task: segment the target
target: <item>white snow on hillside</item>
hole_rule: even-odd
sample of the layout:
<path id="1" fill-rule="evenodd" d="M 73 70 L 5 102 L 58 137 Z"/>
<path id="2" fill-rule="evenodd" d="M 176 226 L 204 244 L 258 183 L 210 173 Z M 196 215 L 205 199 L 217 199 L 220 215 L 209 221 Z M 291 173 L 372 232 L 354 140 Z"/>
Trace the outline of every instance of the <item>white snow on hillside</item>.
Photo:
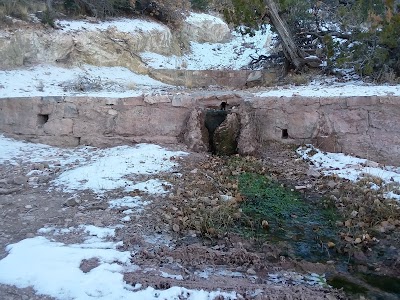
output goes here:
<path id="1" fill-rule="evenodd" d="M 268 25 L 262 30 L 256 31 L 254 36 L 250 36 L 249 34 L 243 35 L 236 31 L 232 31 L 232 39 L 225 43 L 204 43 L 190 42 L 190 52 L 182 56 L 164 56 L 156 53 L 146 52 L 140 54 L 143 60 L 150 66 L 156 69 L 176 69 L 199 70 L 215 69 L 222 70 L 227 69 L 238 70 L 243 68 L 247 68 L 252 56 L 257 57 L 257 53 L 267 55 L 271 49 L 273 35 Z"/>
<path id="2" fill-rule="evenodd" d="M 311 97 L 338 97 L 361 96 L 400 96 L 400 85 L 374 85 L 365 83 L 361 81 L 337 82 L 332 81 L 326 82 L 316 80 L 307 85 L 299 86 L 290 85 L 290 86 L 269 88 L 269 89 L 255 93 L 255 96 L 264 97 L 294 97 L 298 96 Z"/>
<path id="3" fill-rule="evenodd" d="M 177 164 L 169 158 L 173 156 L 178 156 L 185 155 L 185 152 L 169 151 L 158 146 L 149 144 L 140 144 L 135 146 L 122 146 L 106 149 L 98 149 L 96 155 L 92 155 L 91 162 L 65 172 L 58 177 L 53 183 L 56 186 L 67 192 L 72 192 L 78 190 L 90 190 L 98 194 L 102 194 L 108 191 L 122 188 L 126 191 L 137 189 L 150 194 L 160 194 L 164 191 L 163 186 L 168 185 L 168 183 L 157 180 L 151 180 L 135 183 L 125 177 L 128 175 L 138 175 L 140 174 L 149 175 L 171 170 Z"/>
<path id="4" fill-rule="evenodd" d="M 13 97 L 54 96 L 70 96 L 127 97 L 140 95 L 144 93 L 161 92 L 172 87 L 149 77 L 145 75 L 139 75 L 125 68 L 119 67 L 100 67 L 85 65 L 79 67 L 69 68 L 47 65 L 43 65 L 24 69 L 8 70 L 0 70 L 0 98 Z M 264 30 L 256 31 L 254 36 L 242 35 L 234 31 L 230 41 L 216 44 L 191 42 L 190 47 L 191 51 L 181 56 L 164 56 L 151 52 L 140 53 L 143 59 L 152 68 L 201 70 L 212 69 L 231 69 L 236 70 L 247 66 L 250 60 L 250 55 L 267 54 L 271 48 L 273 36 L 268 26 Z M 400 96 L 400 85 L 389 86 L 385 85 L 378 86 L 366 84 L 360 81 L 352 81 L 341 83 L 330 80 L 321 81 L 317 80 L 307 85 L 266 88 L 255 93 L 259 97 L 284 97 L 301 96 L 318 97 L 335 96 L 344 97 L 348 96 L 395 95 Z M 76 30 L 105 30 L 110 27 L 114 27 L 123 32 L 143 32 L 169 30 L 166 26 L 157 23 L 139 19 L 118 19 L 111 21 L 93 23 L 86 21 L 60 21 L 64 31 Z M 187 19 L 192 23 L 208 18 L 210 22 L 223 22 L 218 18 L 201 14 L 191 14 Z"/>
<path id="5" fill-rule="evenodd" d="M 118 31 L 127 33 L 140 32 L 148 32 L 152 31 L 167 32 L 169 31 L 168 27 L 159 23 L 151 21 L 140 19 L 116 19 L 118 20 L 92 22 L 84 20 L 67 21 L 67 20 L 56 21 L 57 25 L 62 28 L 63 31 L 83 31 L 81 30 L 91 31 L 98 30 L 103 31 L 113 27 L 117 29 Z"/>
<path id="6" fill-rule="evenodd" d="M 398 200 L 400 201 L 400 167 L 388 166 L 382 165 L 366 159 L 358 158 L 340 153 L 323 152 L 311 145 L 308 145 L 297 149 L 297 153 L 301 156 L 301 158 L 312 163 L 314 167 L 325 175 L 332 175 L 334 174 L 342 178 L 355 182 L 357 182 L 363 179 L 370 181 L 370 188 L 380 191 L 385 197 Z M 378 178 L 382 185 L 375 184 L 373 178 Z"/>
<path id="7" fill-rule="evenodd" d="M 44 228 L 37 233 L 42 234 L 52 232 L 56 234 L 67 234 L 71 232 L 77 233 L 83 229 L 86 235 L 85 243 L 69 245 L 53 241 L 43 236 L 25 239 L 17 243 L 7 246 L 8 255 L 0 261 L 0 283 L 17 286 L 19 288 L 33 287 L 39 294 L 46 295 L 62 300 L 88 300 L 92 299 L 109 300 L 139 299 L 143 300 L 166 299 L 186 299 L 191 300 L 214 299 L 220 295 L 224 299 L 236 299 L 236 293 L 208 292 L 201 290 L 191 290 L 180 287 L 173 287 L 163 290 L 157 290 L 151 287 L 142 289 L 140 283 L 133 287 L 123 280 L 123 272 L 133 272 L 141 268 L 130 263 L 132 252 L 116 250 L 121 243 L 108 242 L 108 239 L 113 237 L 112 231 L 107 228 L 83 225 L 78 228 L 68 228 L 68 230 L 59 230 L 55 228 Z M 97 266 L 85 273 L 80 268 L 82 261 L 92 259 L 99 261 Z"/>
<path id="8" fill-rule="evenodd" d="M 146 91 L 153 89 L 168 88 L 169 86 L 161 82 L 155 80 L 146 75 L 140 75 L 122 67 L 101 67 L 86 65 L 79 67 L 65 68 L 49 65 L 40 65 L 26 69 L 6 70 L 0 71 L 0 98 L 13 97 L 55 96 L 79 95 L 106 97 L 126 97 L 139 95 Z"/>

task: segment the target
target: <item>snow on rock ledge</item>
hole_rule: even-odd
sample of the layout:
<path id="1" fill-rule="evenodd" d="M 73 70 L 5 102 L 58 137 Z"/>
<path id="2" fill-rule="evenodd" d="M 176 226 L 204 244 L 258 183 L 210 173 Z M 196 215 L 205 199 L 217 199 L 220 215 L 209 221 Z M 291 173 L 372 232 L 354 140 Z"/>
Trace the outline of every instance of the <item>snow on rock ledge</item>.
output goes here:
<path id="1" fill-rule="evenodd" d="M 191 13 L 189 17 L 185 21 L 183 25 L 182 31 L 184 36 L 190 41 L 202 43 L 218 43 L 225 42 L 229 40 L 231 34 L 230 30 L 228 26 L 221 18 L 215 17 L 211 15 L 195 13 Z"/>
<path id="2" fill-rule="evenodd" d="M 13 30 L 4 34 L 0 29 L 0 68 L 13 68 L 26 65 L 56 63 L 67 65 L 91 64 L 97 66 L 121 66 L 142 74 L 147 73 L 147 67 L 135 53 L 149 51 L 165 55 L 179 55 L 181 50 L 177 39 L 168 27 L 157 23 L 141 20 L 119 19 L 115 21 L 92 23 L 85 21 L 62 21 L 59 25 L 61 29 L 57 30 L 43 29 L 34 27 L 21 30 Z"/>

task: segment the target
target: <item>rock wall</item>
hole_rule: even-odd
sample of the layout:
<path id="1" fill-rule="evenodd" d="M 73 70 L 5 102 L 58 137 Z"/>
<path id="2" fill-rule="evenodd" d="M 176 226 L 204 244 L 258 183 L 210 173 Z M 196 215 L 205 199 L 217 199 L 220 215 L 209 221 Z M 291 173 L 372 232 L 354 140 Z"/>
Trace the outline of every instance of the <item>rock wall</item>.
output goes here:
<path id="1" fill-rule="evenodd" d="M 272 70 L 255 71 L 251 70 L 182 70 L 160 69 L 152 69 L 150 72 L 151 77 L 168 84 L 189 87 L 206 87 L 215 85 L 225 87 L 241 88 L 247 86 L 251 87 L 255 85 L 262 86 L 270 86 L 277 82 L 277 74 Z"/>
<path id="2" fill-rule="evenodd" d="M 40 142 L 57 146 L 75 146 L 81 144 L 99 146 L 106 146 L 144 142 L 169 143 L 177 143 L 177 138 L 181 133 L 182 127 L 189 109 L 182 107 L 176 107 L 168 103 L 159 102 L 155 104 L 148 103 L 145 96 L 127 98 L 92 98 L 58 97 L 16 98 L 0 99 L 0 131 L 35 142 Z"/>
<path id="3" fill-rule="evenodd" d="M 168 27 L 159 25 L 161 29 L 148 32 L 139 31 L 131 32 L 121 32 L 110 26 L 107 30 L 79 31 L 66 32 L 62 30 L 46 29 L 31 27 L 20 29 L 4 31 L 0 29 L 0 68 L 13 68 L 21 66 L 44 63 L 60 63 L 70 65 L 89 64 L 99 66 L 122 66 L 139 73 L 148 73 L 147 67 L 136 53 L 144 51 L 149 51 L 161 54 L 170 55 L 174 54 L 179 55 L 181 51 L 177 37 L 173 35 Z"/>
<path id="4" fill-rule="evenodd" d="M 205 150 L 204 118 L 199 117 L 202 110 L 215 109 L 223 102 L 228 102 L 228 107 L 240 117 L 241 126 L 238 142 L 239 152 L 247 154 L 260 151 L 272 141 L 294 144 L 312 143 L 323 150 L 351 154 L 388 164 L 400 165 L 400 96 L 331 98 L 281 97 L 259 97 L 243 92 L 219 92 L 199 92 L 158 95 L 148 95 L 126 98 L 56 97 L 12 98 L 0 99 L 0 132 L 23 139 L 61 146 L 75 146 L 79 144 L 103 146 L 142 142 L 167 143 L 176 143 L 184 141 L 193 150 Z M 194 134 L 187 132 L 190 127 Z"/>
<path id="5" fill-rule="evenodd" d="M 295 144 L 310 143 L 326 151 L 337 152 L 342 152 L 355 155 L 388 164 L 400 165 L 400 97 L 396 96 L 348 97 L 312 98 L 298 97 L 281 97 L 251 98 L 248 103 L 253 114 L 254 125 L 261 141 L 277 140 L 282 142 Z"/>

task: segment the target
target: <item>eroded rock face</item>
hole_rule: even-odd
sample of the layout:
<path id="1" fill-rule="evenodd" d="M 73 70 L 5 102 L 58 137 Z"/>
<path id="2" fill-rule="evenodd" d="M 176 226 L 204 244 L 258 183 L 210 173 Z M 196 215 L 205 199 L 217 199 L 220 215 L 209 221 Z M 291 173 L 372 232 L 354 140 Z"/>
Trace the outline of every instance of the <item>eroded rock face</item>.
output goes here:
<path id="1" fill-rule="evenodd" d="M 183 35 L 187 40 L 202 43 L 219 43 L 228 41 L 231 35 L 230 30 L 227 24 L 220 18 L 205 14 L 197 14 L 192 13 L 192 16 L 196 15 L 196 17 L 189 16 L 185 21 L 183 25 L 182 32 Z"/>
<path id="2" fill-rule="evenodd" d="M 247 109 L 242 105 L 239 110 L 240 118 L 240 134 L 238 140 L 238 150 L 239 154 L 244 155 L 256 155 L 260 147 L 259 142 L 257 135 L 257 130 L 255 122 L 253 120 L 254 113 Z"/>
<path id="3" fill-rule="evenodd" d="M 11 68 L 43 63 L 57 63 L 77 65 L 84 63 L 99 66 L 121 66 L 142 74 L 148 74 L 148 69 L 146 65 L 137 54 L 147 51 L 165 55 L 182 55 L 181 45 L 188 45 L 189 41 L 206 42 L 223 42 L 228 40 L 230 36 L 230 29 L 222 19 L 201 13 L 202 18 L 186 18 L 181 31 L 173 32 L 165 25 L 158 24 L 150 30 L 137 29 L 132 32 L 122 32 L 112 25 L 105 30 L 91 29 L 70 30 L 67 26 L 63 29 L 47 29 L 38 25 L 26 26 L 21 29 L 0 30 L 0 68 Z"/>
<path id="4" fill-rule="evenodd" d="M 135 72 L 144 74 L 148 72 L 147 67 L 136 53 L 146 51 L 169 55 L 179 55 L 181 51 L 178 40 L 167 26 L 162 25 L 151 31 L 120 32 L 116 27 L 110 27 L 106 30 L 90 30 L 68 31 L 30 27 L 19 30 L 0 31 L 0 68 L 11 68 L 26 65 L 45 63 L 55 63 L 75 65 L 84 63 L 99 66 L 123 66 Z"/>
<path id="5" fill-rule="evenodd" d="M 215 130 L 213 137 L 213 145 L 215 149 L 216 154 L 221 155 L 232 155 L 238 152 L 238 148 L 237 150 L 238 144 L 238 139 L 240 132 L 240 119 L 238 114 L 234 113 L 229 113 L 226 118 L 224 122 Z"/>
<path id="6" fill-rule="evenodd" d="M 205 121 L 205 115 L 202 109 L 194 109 L 190 114 L 188 119 L 185 125 L 183 135 L 183 140 L 190 150 L 197 152 L 204 152 L 209 150 L 209 135 L 207 130 L 204 125 Z"/>

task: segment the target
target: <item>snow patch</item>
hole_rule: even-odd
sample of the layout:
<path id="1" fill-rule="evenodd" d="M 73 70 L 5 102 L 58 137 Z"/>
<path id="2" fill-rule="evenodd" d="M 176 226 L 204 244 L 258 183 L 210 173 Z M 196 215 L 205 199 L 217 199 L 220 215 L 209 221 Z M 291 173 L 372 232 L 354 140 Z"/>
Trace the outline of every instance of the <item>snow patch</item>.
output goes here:
<path id="1" fill-rule="evenodd" d="M 172 156 L 180 156 L 187 153 L 179 151 L 175 152 L 166 150 L 157 145 L 145 144 L 140 144 L 134 147 L 122 146 L 97 151 L 98 156 L 90 163 L 65 172 L 52 182 L 56 186 L 65 192 L 72 192 L 78 190 L 90 190 L 98 194 L 103 194 L 108 191 L 120 188 L 127 189 L 133 182 L 125 178 L 128 175 L 137 174 L 155 174 L 164 171 L 169 171 L 177 164 L 170 160 Z M 150 181 L 150 185 L 148 188 L 145 183 L 138 186 L 144 189 L 147 187 L 147 191 L 157 191 L 159 186 L 154 181 Z"/>
<path id="2" fill-rule="evenodd" d="M 360 181 L 361 179 L 378 178 L 383 181 L 381 187 L 375 184 L 371 186 L 371 189 L 384 191 L 386 198 L 400 199 L 400 169 L 393 166 L 384 166 L 370 160 L 355 157 L 341 153 L 336 153 L 324 152 L 310 145 L 306 145 L 297 149 L 296 152 L 300 155 L 302 159 L 312 162 L 315 168 L 321 171 L 325 175 L 331 175 L 335 174 L 342 178 L 355 182 Z M 391 191 L 386 191 L 389 189 L 394 189 Z"/>

